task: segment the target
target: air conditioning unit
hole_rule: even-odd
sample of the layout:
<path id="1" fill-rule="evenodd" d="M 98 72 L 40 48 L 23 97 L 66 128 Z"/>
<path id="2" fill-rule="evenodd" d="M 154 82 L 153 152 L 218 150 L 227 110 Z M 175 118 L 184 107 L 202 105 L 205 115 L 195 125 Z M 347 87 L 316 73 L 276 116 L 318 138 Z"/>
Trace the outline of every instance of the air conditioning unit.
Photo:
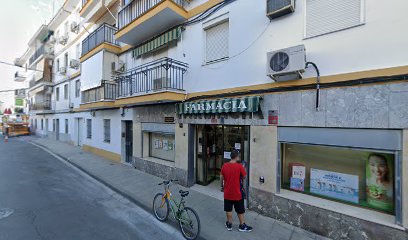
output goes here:
<path id="1" fill-rule="evenodd" d="M 305 45 L 299 45 L 297 46 L 291 47 L 284 49 L 267 53 L 267 75 L 276 81 L 281 81 L 292 80 L 302 78 L 302 74 L 305 70 L 306 58 Z"/>
<path id="2" fill-rule="evenodd" d="M 120 74 L 124 72 L 125 70 L 125 63 L 123 61 L 119 61 L 119 62 L 116 66 L 116 62 L 112 62 L 111 68 L 113 73 Z"/>
<path id="3" fill-rule="evenodd" d="M 59 42 L 61 45 L 65 45 L 67 43 L 69 36 L 67 32 L 66 34 L 65 34 L 59 38 Z"/>
<path id="4" fill-rule="evenodd" d="M 49 40 L 50 45 L 51 44 L 55 44 L 57 41 L 56 37 L 55 36 L 51 36 Z"/>
<path id="5" fill-rule="evenodd" d="M 60 67 L 59 72 L 63 74 L 66 74 L 67 70 L 66 67 Z"/>
<path id="6" fill-rule="evenodd" d="M 54 89 L 50 86 L 45 86 L 45 93 L 48 94 L 52 94 L 53 90 Z"/>
<path id="7" fill-rule="evenodd" d="M 69 103 L 69 107 L 70 109 L 74 108 L 74 103 Z"/>
<path id="8" fill-rule="evenodd" d="M 80 32 L 79 31 L 79 24 L 76 22 L 72 22 L 71 25 L 71 32 L 76 33 Z"/>
<path id="9" fill-rule="evenodd" d="M 293 13 L 295 10 L 295 0 L 267 0 L 267 15 L 270 19 L 274 19 L 290 13 Z"/>
<path id="10" fill-rule="evenodd" d="M 79 61 L 75 59 L 71 59 L 70 62 L 70 68 L 77 69 L 79 69 L 80 63 Z"/>

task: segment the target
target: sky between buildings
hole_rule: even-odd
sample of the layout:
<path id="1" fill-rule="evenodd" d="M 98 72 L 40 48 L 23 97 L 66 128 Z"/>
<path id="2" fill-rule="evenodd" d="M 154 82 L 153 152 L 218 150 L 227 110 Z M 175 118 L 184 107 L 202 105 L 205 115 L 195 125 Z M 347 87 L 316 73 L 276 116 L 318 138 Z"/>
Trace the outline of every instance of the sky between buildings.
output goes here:
<path id="1" fill-rule="evenodd" d="M 42 24 L 48 23 L 53 15 L 63 4 L 64 0 L 0 0 L 0 50 L 0 61 L 11 63 L 13 63 L 15 58 L 22 56 L 27 49 L 29 40 Z M 0 91 L 5 90 L 21 88 L 22 87 L 21 83 L 14 82 L 14 73 L 19 69 L 16 67 L 0 64 Z"/>

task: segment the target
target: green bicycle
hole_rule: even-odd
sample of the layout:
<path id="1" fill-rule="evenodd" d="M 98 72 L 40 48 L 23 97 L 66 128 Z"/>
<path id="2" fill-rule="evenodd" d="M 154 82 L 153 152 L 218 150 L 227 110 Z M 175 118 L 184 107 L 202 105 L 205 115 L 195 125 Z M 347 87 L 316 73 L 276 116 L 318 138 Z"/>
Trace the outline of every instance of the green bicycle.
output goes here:
<path id="1" fill-rule="evenodd" d="M 196 239 L 199 235 L 200 231 L 200 221 L 198 215 L 195 210 L 189 207 L 185 207 L 185 202 L 184 198 L 189 195 L 189 192 L 187 191 L 180 190 L 181 199 L 179 203 L 174 199 L 170 191 L 170 184 L 178 180 L 170 180 L 164 181 L 157 185 L 164 185 L 165 192 L 156 194 L 153 201 L 153 209 L 155 217 L 159 220 L 163 222 L 167 220 L 171 208 L 173 216 L 179 223 L 180 230 L 183 236 L 187 239 L 192 240 Z"/>

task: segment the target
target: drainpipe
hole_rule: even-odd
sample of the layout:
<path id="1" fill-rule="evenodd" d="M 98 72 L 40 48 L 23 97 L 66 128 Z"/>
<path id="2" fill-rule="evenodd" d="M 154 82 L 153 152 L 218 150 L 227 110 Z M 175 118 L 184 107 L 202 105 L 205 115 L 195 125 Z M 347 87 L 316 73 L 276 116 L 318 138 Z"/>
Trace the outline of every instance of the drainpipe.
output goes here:
<path id="1" fill-rule="evenodd" d="M 319 111 L 320 103 L 320 72 L 316 64 L 312 62 L 306 62 L 306 64 L 305 68 L 308 68 L 309 65 L 311 65 L 313 66 L 315 70 L 317 75 L 316 80 L 316 106 L 315 104 L 316 111 Z"/>

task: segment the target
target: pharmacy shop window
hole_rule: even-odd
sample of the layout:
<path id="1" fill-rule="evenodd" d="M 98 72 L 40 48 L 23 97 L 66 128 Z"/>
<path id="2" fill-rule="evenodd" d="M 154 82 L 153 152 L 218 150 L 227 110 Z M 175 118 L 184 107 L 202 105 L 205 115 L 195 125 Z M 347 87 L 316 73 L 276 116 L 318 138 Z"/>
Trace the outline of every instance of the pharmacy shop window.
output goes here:
<path id="1" fill-rule="evenodd" d="M 394 169 L 396 155 L 391 152 L 386 152 L 353 148 L 333 147 L 317 145 L 282 143 L 281 148 L 282 152 L 281 187 L 285 189 L 361 207 L 370 209 L 389 214 L 395 214 L 395 178 Z"/>
<path id="2" fill-rule="evenodd" d="M 152 157 L 168 161 L 174 162 L 175 160 L 175 135 L 173 134 L 169 134 L 150 132 L 149 135 L 149 157 Z"/>

